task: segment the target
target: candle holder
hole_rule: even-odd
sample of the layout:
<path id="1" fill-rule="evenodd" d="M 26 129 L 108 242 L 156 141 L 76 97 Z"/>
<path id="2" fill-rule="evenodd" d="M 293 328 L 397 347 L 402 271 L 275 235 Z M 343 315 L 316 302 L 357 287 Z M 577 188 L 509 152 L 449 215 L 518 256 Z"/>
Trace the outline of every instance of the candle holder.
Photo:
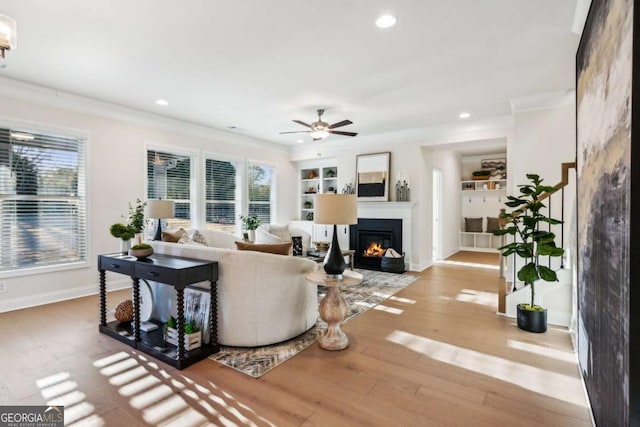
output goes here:
<path id="1" fill-rule="evenodd" d="M 396 201 L 399 201 L 403 202 L 410 201 L 410 190 L 409 185 L 406 180 L 402 181 L 398 180 L 396 184 Z"/>

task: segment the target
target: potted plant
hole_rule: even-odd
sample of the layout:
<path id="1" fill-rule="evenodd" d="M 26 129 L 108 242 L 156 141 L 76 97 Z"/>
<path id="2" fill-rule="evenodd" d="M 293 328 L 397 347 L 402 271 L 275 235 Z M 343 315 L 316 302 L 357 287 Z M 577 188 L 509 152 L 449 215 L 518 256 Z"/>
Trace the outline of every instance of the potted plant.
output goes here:
<path id="1" fill-rule="evenodd" d="M 243 224 L 243 229 L 248 231 L 250 241 L 255 242 L 255 231 L 259 226 L 261 224 L 261 220 L 257 217 L 256 213 L 252 215 L 244 216 L 241 215 L 240 218 Z"/>
<path id="2" fill-rule="evenodd" d="M 520 197 L 508 196 L 508 201 L 505 205 L 515 209 L 509 214 L 504 213 L 500 215 L 503 228 L 494 231 L 493 235 L 503 235 L 507 234 L 517 236 L 513 242 L 499 248 L 504 257 L 514 254 L 525 259 L 525 264 L 518 271 L 517 278 L 531 288 L 531 299 L 529 304 L 519 304 L 517 308 L 517 323 L 519 328 L 532 332 L 545 332 L 547 328 L 547 313 L 546 309 L 535 304 L 535 281 L 542 280 L 550 282 L 558 281 L 556 272 L 540 262 L 540 256 L 559 257 L 564 254 L 564 250 L 556 246 L 554 233 L 541 229 L 541 224 L 561 224 L 562 222 L 547 216 L 540 211 L 546 206 L 539 200 L 543 194 L 556 192 L 555 187 L 542 185 L 542 180 L 537 174 L 526 174 L 531 184 L 519 185 Z"/>
<path id="3" fill-rule="evenodd" d="M 142 232 L 146 223 L 144 216 L 144 209 L 146 205 L 146 202 L 142 202 L 139 198 L 136 201 L 136 205 L 134 208 L 129 202 L 129 211 L 127 217 L 127 224 L 119 222 L 110 226 L 110 233 L 115 237 L 121 239 L 121 252 L 127 254 L 131 246 L 130 240 L 135 236 L 137 237 L 137 244 L 142 244 Z"/>

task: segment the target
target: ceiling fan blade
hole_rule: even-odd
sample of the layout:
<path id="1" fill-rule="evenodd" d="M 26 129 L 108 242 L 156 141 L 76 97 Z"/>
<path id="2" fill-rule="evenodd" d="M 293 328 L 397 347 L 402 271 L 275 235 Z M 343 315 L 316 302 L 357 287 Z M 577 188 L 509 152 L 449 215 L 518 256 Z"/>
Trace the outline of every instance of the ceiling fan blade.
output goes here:
<path id="1" fill-rule="evenodd" d="M 329 130 L 328 132 L 332 134 L 335 134 L 349 136 L 355 137 L 355 136 L 359 134 L 352 132 L 337 131 Z"/>
<path id="2" fill-rule="evenodd" d="M 344 126 L 352 124 L 353 123 L 349 120 L 344 120 L 333 124 L 329 126 L 329 129 L 333 129 Z"/>
<path id="3" fill-rule="evenodd" d="M 301 125 L 305 126 L 309 128 L 311 128 L 311 125 L 308 124 L 299 120 L 293 120 L 293 122 L 294 122 Z"/>
<path id="4" fill-rule="evenodd" d="M 279 134 L 284 134 L 301 133 L 309 133 L 312 131 L 288 131 L 286 132 L 279 132 Z"/>

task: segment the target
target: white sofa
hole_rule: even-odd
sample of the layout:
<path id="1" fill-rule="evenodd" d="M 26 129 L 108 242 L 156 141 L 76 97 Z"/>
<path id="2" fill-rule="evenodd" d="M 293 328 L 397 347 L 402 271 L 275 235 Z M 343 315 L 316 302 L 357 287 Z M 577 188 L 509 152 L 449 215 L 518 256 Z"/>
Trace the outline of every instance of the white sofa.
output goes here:
<path id="1" fill-rule="evenodd" d="M 240 251 L 235 249 L 235 242 L 238 238 L 229 234 L 210 230 L 199 230 L 207 239 L 207 246 L 154 241 L 149 243 L 153 246 L 155 253 L 215 261 L 219 262 L 219 277 L 217 282 L 218 298 L 218 341 L 221 345 L 250 347 L 272 344 L 289 339 L 309 329 L 315 325 L 318 315 L 317 286 L 306 281 L 304 276 L 317 268 L 316 262 L 303 258 L 251 251 Z M 154 300 L 159 293 L 166 292 L 167 286 L 157 285 L 154 290 Z M 155 313 L 154 317 L 162 318 L 168 315 Z M 175 314 L 175 307 L 170 308 Z"/>
<path id="2" fill-rule="evenodd" d="M 275 235 L 270 232 L 270 226 L 284 227 L 280 225 L 264 224 L 259 226 L 256 230 L 256 243 L 265 244 L 272 244 L 283 243 L 283 240 L 279 237 Z M 311 235 L 304 230 L 299 228 L 289 226 L 288 228 L 291 236 L 301 236 L 302 238 L 303 254 L 310 248 L 311 240 Z"/>

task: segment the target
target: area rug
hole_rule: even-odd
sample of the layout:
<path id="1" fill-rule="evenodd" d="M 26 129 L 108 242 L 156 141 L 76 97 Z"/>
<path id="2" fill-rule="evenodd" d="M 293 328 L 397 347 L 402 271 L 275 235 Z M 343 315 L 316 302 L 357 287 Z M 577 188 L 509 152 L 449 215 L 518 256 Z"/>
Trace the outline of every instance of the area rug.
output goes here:
<path id="1" fill-rule="evenodd" d="M 319 318 L 316 325 L 308 331 L 285 342 L 261 347 L 230 347 L 222 346 L 219 352 L 209 358 L 253 377 L 258 378 L 300 352 L 317 341 L 321 332 L 326 328 L 326 323 Z M 377 305 L 416 280 L 418 276 L 355 269 L 363 275 L 363 284 L 340 289 L 350 308 L 350 312 L 342 325 Z M 326 288 L 318 286 L 318 302 L 322 299 L 326 292 Z"/>

